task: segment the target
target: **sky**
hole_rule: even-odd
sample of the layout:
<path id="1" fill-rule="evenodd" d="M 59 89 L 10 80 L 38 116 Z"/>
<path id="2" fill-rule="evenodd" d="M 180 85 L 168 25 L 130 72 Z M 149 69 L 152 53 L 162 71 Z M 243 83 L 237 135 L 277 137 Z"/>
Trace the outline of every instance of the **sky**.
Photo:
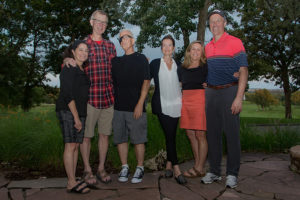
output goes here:
<path id="1" fill-rule="evenodd" d="M 260 81 L 249 81 L 249 88 L 252 89 L 264 88 L 267 89 L 277 89 L 281 88 L 279 86 L 275 86 L 274 82 L 269 81 L 269 83 L 266 83 L 264 79 Z M 154 48 L 147 46 L 146 45 L 142 53 L 148 58 L 149 58 L 149 61 L 153 60 L 153 59 L 162 57 L 161 49 L 159 48 Z M 59 88 L 59 75 L 54 76 L 54 75 L 49 73 L 46 77 L 50 79 L 51 80 L 45 84 L 47 84 L 51 86 L 58 86 Z M 124 53 L 117 39 L 118 35 L 115 36 L 110 39 L 115 45 L 117 53 L 118 56 L 122 56 Z M 131 30 L 135 38 L 137 37 L 140 31 L 140 27 L 129 24 L 125 24 L 125 28 Z M 208 29 L 206 29 L 205 36 L 205 44 L 206 44 L 211 40 L 212 36 L 212 35 Z M 181 37 L 180 40 L 176 40 L 176 46 L 180 47 L 183 46 L 183 41 Z M 196 33 L 192 33 L 190 37 L 190 41 L 192 42 L 192 41 L 196 40 Z"/>

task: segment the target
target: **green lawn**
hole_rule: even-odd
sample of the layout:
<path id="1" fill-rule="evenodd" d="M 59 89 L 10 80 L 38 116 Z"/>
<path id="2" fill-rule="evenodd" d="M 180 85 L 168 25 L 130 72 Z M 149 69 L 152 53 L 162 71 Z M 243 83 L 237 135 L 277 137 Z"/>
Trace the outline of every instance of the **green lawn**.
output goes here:
<path id="1" fill-rule="evenodd" d="M 63 152 L 63 142 L 59 126 L 54 109 L 55 105 L 49 105 L 45 104 L 34 108 L 26 113 L 18 110 L 0 108 L 0 163 L 10 166 L 10 165 L 19 166 L 33 170 L 63 170 L 62 154 Z M 263 111 L 258 111 L 256 106 L 245 101 L 241 117 L 241 142 L 242 150 L 247 151 L 266 151 L 270 152 L 277 151 L 282 151 L 296 144 L 300 144 L 300 137 L 298 133 L 292 132 L 278 132 L 278 130 L 274 132 L 259 135 L 248 128 L 247 124 L 252 123 L 293 123 L 300 122 L 300 106 L 293 106 L 293 115 L 296 119 L 288 120 L 282 119 L 284 115 L 284 106 L 273 107 L 271 110 Z M 148 142 L 146 145 L 146 151 L 145 160 L 154 157 L 160 149 L 165 149 L 165 145 L 164 136 L 156 116 L 152 115 L 148 103 Z M 177 136 L 177 148 L 179 161 L 182 162 L 186 160 L 192 159 L 192 153 L 189 142 L 185 134 L 184 130 L 178 129 Z M 108 155 L 107 164 L 112 169 L 116 169 L 120 168 L 120 163 L 116 147 L 112 144 L 111 140 Z M 91 162 L 95 167 L 98 161 L 97 144 L 97 136 L 92 141 L 91 158 Z M 130 146 L 128 160 L 129 165 L 133 167 L 136 163 L 133 146 Z M 78 165 L 82 167 L 81 159 Z"/>

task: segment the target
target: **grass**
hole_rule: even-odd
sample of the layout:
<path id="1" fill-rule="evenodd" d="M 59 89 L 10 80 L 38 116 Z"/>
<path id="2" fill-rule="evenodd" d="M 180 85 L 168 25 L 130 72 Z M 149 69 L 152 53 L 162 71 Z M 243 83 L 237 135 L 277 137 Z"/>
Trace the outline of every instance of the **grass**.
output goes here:
<path id="1" fill-rule="evenodd" d="M 54 109 L 54 105 L 45 105 L 33 108 L 30 112 L 25 113 L 19 110 L 15 110 L 0 108 L 0 164 L 8 166 L 21 166 L 33 170 L 59 170 L 63 171 L 63 164 L 62 160 L 63 152 L 63 143 L 61 133 Z M 292 107 L 294 119 L 290 120 L 283 119 L 284 114 L 284 110 L 283 106 L 274 107 L 270 110 L 264 111 L 258 111 L 256 106 L 245 101 L 241 118 L 241 145 L 243 151 L 281 152 L 290 147 L 300 143 L 300 134 L 292 131 L 280 131 L 277 128 L 274 132 L 259 133 L 248 127 L 248 124 L 263 123 L 273 124 L 282 123 L 300 123 L 300 106 L 296 106 Z M 145 160 L 154 157 L 160 149 L 165 149 L 165 142 L 164 135 L 158 121 L 157 117 L 151 114 L 150 108 L 148 104 L 148 142 L 146 146 Z M 178 158 L 180 162 L 187 160 L 192 159 L 192 153 L 189 142 L 184 130 L 177 129 L 177 146 Z M 106 165 L 112 170 L 120 169 L 120 162 L 117 149 L 113 144 L 111 138 Z M 92 141 L 91 156 L 91 163 L 95 169 L 98 162 L 97 133 L 95 137 Z M 133 145 L 130 145 L 128 159 L 129 166 L 136 166 L 136 163 Z M 82 163 L 79 159 L 79 168 L 82 167 Z"/>

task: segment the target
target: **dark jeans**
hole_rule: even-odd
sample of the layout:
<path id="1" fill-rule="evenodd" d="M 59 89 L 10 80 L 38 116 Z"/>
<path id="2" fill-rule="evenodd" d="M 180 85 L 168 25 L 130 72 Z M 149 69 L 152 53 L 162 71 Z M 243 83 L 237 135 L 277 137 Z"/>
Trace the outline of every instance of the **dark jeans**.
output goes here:
<path id="1" fill-rule="evenodd" d="M 171 162 L 173 166 L 178 164 L 178 162 L 176 148 L 176 132 L 179 119 L 180 118 L 175 118 L 165 115 L 161 113 L 162 114 L 158 114 L 158 118 L 164 132 L 165 136 L 166 144 L 167 156 L 167 160 Z"/>
<path id="2" fill-rule="evenodd" d="M 218 90 L 210 88 L 206 88 L 206 107 L 207 129 L 208 153 L 208 158 L 210 166 L 210 172 L 220 176 L 221 174 L 222 147 L 222 132 L 224 132 L 226 137 L 227 147 L 227 166 L 226 175 L 231 175 L 238 176 L 240 165 L 240 142 L 239 133 L 240 127 L 239 114 L 234 116 L 231 112 L 231 106 L 236 96 L 238 86 L 233 86 L 228 88 Z"/>

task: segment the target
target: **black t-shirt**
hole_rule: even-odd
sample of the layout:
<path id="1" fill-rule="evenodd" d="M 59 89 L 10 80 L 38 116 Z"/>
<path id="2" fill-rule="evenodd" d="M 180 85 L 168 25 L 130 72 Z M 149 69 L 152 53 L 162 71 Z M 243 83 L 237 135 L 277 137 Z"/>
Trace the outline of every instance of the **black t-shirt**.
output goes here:
<path id="1" fill-rule="evenodd" d="M 144 80 L 150 80 L 149 64 L 147 58 L 142 54 L 136 52 L 129 55 L 125 55 L 120 57 L 116 57 L 112 59 L 112 75 L 114 87 L 114 93 L 115 99 L 114 110 L 133 112 L 136 105 L 137 104 L 141 94 L 141 90 Z M 144 105 L 144 113 L 145 111 L 145 103 Z"/>
<path id="2" fill-rule="evenodd" d="M 60 74 L 60 91 L 59 96 L 56 103 L 56 111 L 65 110 L 71 111 L 69 110 L 68 104 L 73 100 L 74 100 L 79 117 L 86 117 L 87 113 L 87 109 L 88 95 L 90 85 L 90 81 L 84 71 L 81 71 L 79 67 L 68 67 L 64 66 Z"/>
<path id="3" fill-rule="evenodd" d="M 208 71 L 207 64 L 203 64 L 202 66 L 197 66 L 199 67 L 189 69 L 182 67 L 180 68 L 179 73 L 179 79 L 182 84 L 182 90 L 183 90 L 204 89 L 202 84 L 207 81 L 206 80 Z"/>

